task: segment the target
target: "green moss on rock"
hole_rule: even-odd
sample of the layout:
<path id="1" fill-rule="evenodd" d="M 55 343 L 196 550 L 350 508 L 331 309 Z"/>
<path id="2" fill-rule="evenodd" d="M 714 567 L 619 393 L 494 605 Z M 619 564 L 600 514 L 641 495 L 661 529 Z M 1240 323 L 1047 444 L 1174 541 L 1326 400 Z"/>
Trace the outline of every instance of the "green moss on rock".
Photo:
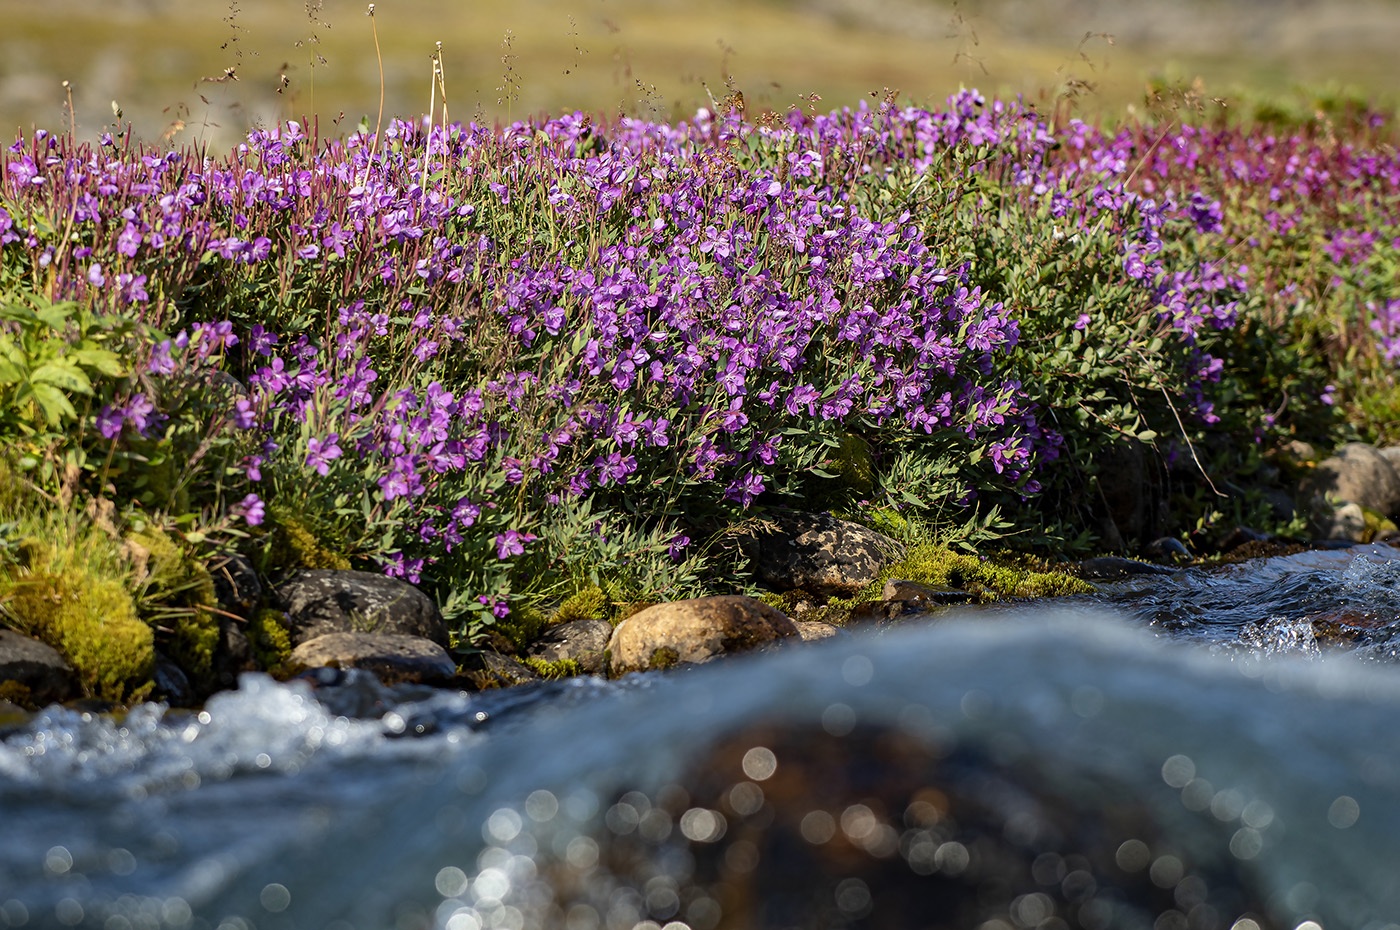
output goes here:
<path id="1" fill-rule="evenodd" d="M 584 669 L 577 660 L 563 659 L 552 662 L 543 659 L 532 657 L 528 657 L 522 660 L 524 664 L 533 670 L 543 679 L 554 680 L 576 677 L 584 674 Z"/>
<path id="2" fill-rule="evenodd" d="M 283 615 L 281 611 L 270 608 L 263 608 L 255 612 L 248 625 L 247 636 L 253 651 L 254 658 L 260 667 L 266 670 L 273 670 L 285 664 L 289 659 L 293 649 L 289 632 L 282 619 Z"/>
<path id="3" fill-rule="evenodd" d="M 1091 593 L 1094 589 L 1090 584 L 1075 576 L 1057 571 L 1036 571 L 1006 560 L 988 559 L 960 553 L 929 543 L 917 543 L 910 546 L 904 559 L 885 568 L 871 584 L 845 603 L 856 604 L 879 599 L 885 582 L 892 577 L 929 585 L 954 587 L 976 593 L 983 601 L 1011 598 L 1057 597 Z"/>

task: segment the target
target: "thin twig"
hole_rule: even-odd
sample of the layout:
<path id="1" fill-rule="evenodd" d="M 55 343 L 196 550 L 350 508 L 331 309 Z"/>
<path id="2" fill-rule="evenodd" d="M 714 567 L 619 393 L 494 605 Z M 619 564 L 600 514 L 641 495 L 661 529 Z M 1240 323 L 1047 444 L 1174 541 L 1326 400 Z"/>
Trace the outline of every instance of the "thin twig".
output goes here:
<path id="1" fill-rule="evenodd" d="M 1215 487 L 1198 458 L 1194 446 L 1185 430 L 1184 425 L 1171 400 L 1164 386 L 1161 390 L 1174 417 L 1191 454 L 1193 460 L 1208 485 L 1217 497 L 1227 497 Z"/>

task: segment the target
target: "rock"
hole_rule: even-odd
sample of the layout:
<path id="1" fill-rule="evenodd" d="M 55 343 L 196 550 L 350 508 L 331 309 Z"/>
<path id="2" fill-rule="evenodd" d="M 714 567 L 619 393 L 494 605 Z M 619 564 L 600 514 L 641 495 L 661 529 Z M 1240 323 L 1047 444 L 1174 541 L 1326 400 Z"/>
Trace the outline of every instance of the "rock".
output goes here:
<path id="1" fill-rule="evenodd" d="M 702 750 L 652 796 L 627 784 L 601 802 L 627 804 L 668 829 L 628 828 L 595 835 L 603 852 L 579 867 L 541 843 L 539 873 L 550 877 L 540 909 L 563 914 L 606 908 L 609 898 L 596 890 L 604 873 L 612 900 L 644 901 L 661 861 L 685 863 L 668 889 L 674 902 L 721 895 L 723 927 L 1151 927 L 1156 915 L 1181 916 L 1187 891 L 1194 913 L 1214 920 L 1188 925 L 1227 927 L 1241 914 L 1268 915 L 1272 888 L 1225 851 L 1230 833 L 1204 817 L 1201 827 L 1184 829 L 1121 775 L 1112 772 L 1072 778 L 1028 752 L 984 747 L 991 740 L 923 738 L 909 729 L 837 716 L 818 724 L 791 721 L 775 726 L 751 725 Z M 1148 867 L 1164 848 L 1171 850 L 1171 882 Z M 1156 927 L 1188 927 L 1186 917 L 1156 919 Z M 1256 925 L 1276 925 L 1262 916 Z"/>
<path id="2" fill-rule="evenodd" d="M 1325 501 L 1315 501 L 1310 527 L 1319 539 L 1344 541 L 1354 543 L 1365 541 L 1368 532 L 1366 515 L 1361 505 L 1350 501 L 1345 501 L 1335 506 L 1330 505 Z"/>
<path id="3" fill-rule="evenodd" d="M 818 621 L 793 621 L 802 642 L 812 642 L 835 638 L 849 638 L 849 632 L 842 628 L 831 624 Z"/>
<path id="4" fill-rule="evenodd" d="M 854 606 L 846 622 L 848 626 L 855 627 L 871 626 L 884 627 L 893 625 L 918 616 L 926 617 L 933 611 L 940 610 L 939 606 L 913 601 L 891 600 L 889 601 L 869 601 Z"/>
<path id="5" fill-rule="evenodd" d="M 1078 563 L 1078 571 L 1081 577 L 1088 579 L 1109 580 L 1142 575 L 1168 575 L 1173 573 L 1173 569 L 1131 559 L 1110 556 L 1087 559 Z"/>
<path id="6" fill-rule="evenodd" d="M 462 676 L 476 690 L 516 686 L 541 680 L 539 675 L 531 668 L 515 659 L 490 650 L 483 650 L 466 655 L 462 662 Z"/>
<path id="7" fill-rule="evenodd" d="M 706 662 L 722 656 L 764 647 L 800 634 L 788 616 L 765 604 L 747 596 L 723 595 L 659 604 L 645 609 L 623 621 L 614 631 L 609 643 L 611 676 L 618 677 L 629 672 Z"/>
<path id="8" fill-rule="evenodd" d="M 1161 537 L 1148 544 L 1143 551 L 1146 556 L 1158 562 L 1173 562 L 1192 559 L 1191 553 L 1181 541 L 1172 537 Z"/>
<path id="9" fill-rule="evenodd" d="M 860 525 L 840 520 L 828 514 L 810 514 L 793 511 L 779 511 L 765 515 L 779 529 L 755 537 L 745 546 L 760 579 L 777 590 L 803 589 L 817 596 L 849 596 L 873 581 L 886 563 L 904 556 L 903 547 L 895 540 Z"/>
<path id="10" fill-rule="evenodd" d="M 155 655 L 155 661 L 153 677 L 155 694 L 173 707 L 192 707 L 197 703 L 194 690 L 187 675 L 172 659 L 157 651 Z"/>
<path id="11" fill-rule="evenodd" d="M 318 701 L 333 715 L 369 719 L 383 717 L 386 712 L 407 703 L 428 700 L 438 689 L 422 684 L 406 683 L 391 686 L 383 684 L 372 672 L 361 669 L 342 669 L 322 666 L 302 672 L 293 679 L 309 685 Z M 403 729 L 391 729 L 389 735 L 413 735 L 407 721 L 399 717 Z"/>
<path id="12" fill-rule="evenodd" d="M 529 656 L 548 662 L 572 661 L 588 672 L 601 672 L 604 664 L 604 654 L 614 629 L 608 621 L 599 619 L 582 619 L 550 625 L 543 633 L 527 650 Z"/>
<path id="13" fill-rule="evenodd" d="M 974 595 L 964 590 L 946 586 L 936 586 L 900 579 L 888 579 L 882 590 L 882 601 L 906 601 L 913 605 L 948 605 L 968 603 L 975 599 Z"/>
<path id="14" fill-rule="evenodd" d="M 1222 552 L 1227 553 L 1247 543 L 1272 541 L 1271 535 L 1242 525 L 1238 525 L 1219 540 L 1218 549 Z"/>
<path id="15" fill-rule="evenodd" d="M 213 581 L 216 599 L 221 608 L 246 619 L 262 597 L 262 587 L 252 563 L 244 556 L 234 553 L 215 557 L 205 566 Z"/>
<path id="16" fill-rule="evenodd" d="M 13 631 L 0 629 L 0 698 L 16 703 L 37 708 L 68 699 L 74 692 L 73 671 L 58 651 L 38 640 Z"/>
<path id="17" fill-rule="evenodd" d="M 258 666 L 254 658 L 251 643 L 238 622 L 229 617 L 220 617 L 220 642 L 213 659 L 213 670 L 215 679 L 222 688 L 235 687 L 239 675 L 246 671 L 256 670 Z"/>
<path id="18" fill-rule="evenodd" d="M 1326 496 L 1345 502 L 1353 502 L 1391 518 L 1400 512 L 1400 476 L 1387 458 L 1369 444 L 1353 442 L 1343 445 L 1330 457 L 1318 463 L 1304 483 L 1304 498 L 1310 500 Z"/>
<path id="19" fill-rule="evenodd" d="M 275 593 L 286 616 L 294 646 L 328 633 L 388 633 L 424 637 L 443 647 L 449 646 L 448 635 L 436 603 L 412 585 L 388 576 L 367 572 L 321 569 L 300 571 L 276 588 Z"/>
<path id="20" fill-rule="evenodd" d="M 327 666 L 342 669 L 359 669 L 371 672 L 384 684 L 391 685 L 402 683 L 450 683 L 456 676 L 456 665 L 441 646 L 422 637 L 399 634 L 341 632 L 321 635 L 298 645 L 291 654 L 290 664 L 311 667 Z"/>

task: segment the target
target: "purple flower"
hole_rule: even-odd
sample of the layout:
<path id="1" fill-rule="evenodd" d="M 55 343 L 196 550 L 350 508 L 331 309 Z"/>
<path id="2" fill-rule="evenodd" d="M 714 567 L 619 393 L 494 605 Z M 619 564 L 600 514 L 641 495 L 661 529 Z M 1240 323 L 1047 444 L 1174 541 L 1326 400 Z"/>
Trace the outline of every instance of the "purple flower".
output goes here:
<path id="1" fill-rule="evenodd" d="M 498 534 L 494 539 L 499 559 L 503 560 L 513 555 L 523 554 L 526 544 L 539 538 L 533 534 L 526 533 L 522 534 L 514 530 L 509 530 L 502 534 Z"/>
<path id="2" fill-rule="evenodd" d="M 761 476 L 753 472 L 748 472 L 743 479 L 731 483 L 724 494 L 725 499 L 739 502 L 746 510 L 751 504 L 765 489 Z"/>
<path id="3" fill-rule="evenodd" d="M 154 404 L 142 393 L 138 393 L 131 398 L 124 409 L 125 417 L 141 435 L 145 438 L 147 429 L 162 417 L 155 410 Z"/>
<path id="4" fill-rule="evenodd" d="M 97 417 L 97 425 L 102 436 L 107 439 L 113 439 L 120 434 L 125 418 L 121 408 L 114 408 L 109 405 L 104 405 Z"/>
<path id="5" fill-rule="evenodd" d="M 668 552 L 671 558 L 678 561 L 682 556 L 683 550 L 689 546 L 691 542 L 690 537 L 679 533 L 672 537 L 668 546 Z"/>
<path id="6" fill-rule="evenodd" d="M 308 452 L 306 460 L 306 466 L 313 469 L 319 474 L 325 477 L 328 473 L 328 463 L 342 455 L 342 450 L 338 444 L 338 433 L 332 433 L 323 441 L 313 437 L 308 442 Z"/>
<path id="7" fill-rule="evenodd" d="M 231 509 L 231 513 L 236 516 L 242 516 L 246 523 L 256 526 L 262 523 L 265 517 L 265 506 L 262 500 L 255 493 L 249 493 L 245 498 Z"/>

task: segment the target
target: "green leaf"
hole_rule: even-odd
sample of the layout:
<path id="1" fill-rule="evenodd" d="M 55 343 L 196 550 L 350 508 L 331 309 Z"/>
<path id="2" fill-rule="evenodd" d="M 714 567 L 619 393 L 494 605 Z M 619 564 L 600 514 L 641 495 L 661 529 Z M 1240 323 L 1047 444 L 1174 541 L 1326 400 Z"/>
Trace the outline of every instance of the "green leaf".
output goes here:
<path id="1" fill-rule="evenodd" d="M 68 398 L 63 392 L 49 384 L 40 383 L 33 386 L 34 399 L 40 408 L 49 424 L 55 427 L 59 425 L 63 416 L 73 419 L 77 419 L 77 413 Z"/>
<path id="2" fill-rule="evenodd" d="M 84 394 L 92 394 L 91 383 L 86 374 L 80 369 L 63 359 L 58 361 L 42 365 L 31 373 L 30 380 L 37 385 L 51 385 L 55 387 Z"/>

